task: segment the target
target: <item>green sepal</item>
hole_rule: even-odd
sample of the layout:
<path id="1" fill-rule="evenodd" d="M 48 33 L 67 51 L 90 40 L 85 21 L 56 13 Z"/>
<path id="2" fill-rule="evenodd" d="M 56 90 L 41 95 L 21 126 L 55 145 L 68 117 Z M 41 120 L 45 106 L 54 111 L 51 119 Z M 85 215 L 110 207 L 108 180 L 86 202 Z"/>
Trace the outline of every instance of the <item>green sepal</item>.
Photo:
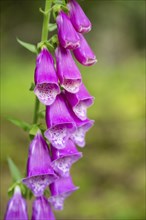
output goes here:
<path id="1" fill-rule="evenodd" d="M 34 83 L 31 83 L 31 85 L 29 89 L 29 91 L 34 91 L 35 85 Z"/>
<path id="2" fill-rule="evenodd" d="M 17 38 L 17 42 L 22 46 L 31 52 L 37 54 L 38 53 L 37 48 L 35 45 L 28 43 L 24 42 Z"/>
<path id="3" fill-rule="evenodd" d="M 20 171 L 13 161 L 9 156 L 7 160 L 8 162 L 9 168 L 13 181 L 16 181 L 14 182 L 19 181 L 23 178 L 22 177 L 21 172 Z"/>
<path id="4" fill-rule="evenodd" d="M 57 27 L 56 23 L 51 23 L 48 25 L 48 29 L 50 32 L 56 30 L 57 28 Z"/>
<path id="5" fill-rule="evenodd" d="M 30 139 L 32 140 L 36 134 L 38 132 L 39 128 L 37 124 L 33 124 L 29 132 Z"/>
<path id="6" fill-rule="evenodd" d="M 32 125 L 28 123 L 21 120 L 11 118 L 7 118 L 7 120 L 8 120 L 13 124 L 21 128 L 25 131 L 29 131 L 31 129 Z"/>

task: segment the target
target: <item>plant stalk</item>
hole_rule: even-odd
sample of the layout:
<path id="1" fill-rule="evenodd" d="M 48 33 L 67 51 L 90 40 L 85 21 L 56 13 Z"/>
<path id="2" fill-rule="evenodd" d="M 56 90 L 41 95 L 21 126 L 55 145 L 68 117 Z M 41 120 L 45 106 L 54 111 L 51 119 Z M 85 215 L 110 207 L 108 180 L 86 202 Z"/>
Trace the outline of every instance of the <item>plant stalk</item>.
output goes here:
<path id="1" fill-rule="evenodd" d="M 46 1 L 45 4 L 45 9 L 44 11 L 48 13 L 44 13 L 44 16 L 42 30 L 41 41 L 47 41 L 48 37 L 48 31 L 49 33 L 48 26 L 50 18 L 50 9 L 52 4 L 52 0 L 44 0 Z M 33 117 L 33 124 L 36 124 L 38 121 L 38 115 L 40 104 L 40 103 L 37 97 L 36 96 L 35 100 L 34 116 Z"/>

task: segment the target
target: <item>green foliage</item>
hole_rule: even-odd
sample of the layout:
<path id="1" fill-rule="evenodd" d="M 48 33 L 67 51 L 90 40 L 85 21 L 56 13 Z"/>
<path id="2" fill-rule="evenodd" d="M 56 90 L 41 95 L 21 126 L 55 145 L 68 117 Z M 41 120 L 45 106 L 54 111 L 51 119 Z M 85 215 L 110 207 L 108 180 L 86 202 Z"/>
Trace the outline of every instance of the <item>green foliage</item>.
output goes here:
<path id="1" fill-rule="evenodd" d="M 37 54 L 37 49 L 35 45 L 28 43 L 24 42 L 17 38 L 17 42 L 22 46 L 31 52 Z"/>
<path id="2" fill-rule="evenodd" d="M 6 119 L 8 120 L 13 124 L 21 128 L 25 131 L 29 131 L 31 129 L 32 125 L 28 123 L 21 120 L 16 119 L 12 118 L 11 119 L 10 117 Z"/>
<path id="3" fill-rule="evenodd" d="M 8 162 L 9 168 L 13 181 L 19 181 L 22 177 L 22 176 L 18 168 L 9 156 L 7 160 Z"/>

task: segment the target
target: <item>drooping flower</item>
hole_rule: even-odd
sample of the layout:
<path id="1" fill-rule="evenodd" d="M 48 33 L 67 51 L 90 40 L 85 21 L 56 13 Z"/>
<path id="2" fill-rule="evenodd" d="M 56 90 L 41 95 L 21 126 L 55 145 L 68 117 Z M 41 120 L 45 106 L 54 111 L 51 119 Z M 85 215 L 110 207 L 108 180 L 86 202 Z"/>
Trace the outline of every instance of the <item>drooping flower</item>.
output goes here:
<path id="1" fill-rule="evenodd" d="M 83 65 L 88 66 L 95 64 L 97 61 L 95 54 L 93 52 L 88 44 L 86 40 L 81 33 L 80 35 L 79 33 L 80 41 L 80 47 L 79 47 L 74 50 L 73 51 L 75 57 L 78 61 L 79 62 Z"/>
<path id="2" fill-rule="evenodd" d="M 34 200 L 33 205 L 32 212 L 32 216 L 31 220 L 55 220 L 55 217 L 51 209 L 50 205 L 47 200 L 44 196 L 40 196 L 42 197 L 38 197 Z"/>
<path id="3" fill-rule="evenodd" d="M 36 86 L 35 87 L 34 92 L 38 98 L 40 102 L 44 104 L 45 105 L 51 105 L 54 101 L 56 97 L 56 95 L 60 93 L 60 89 L 58 85 L 58 80 L 54 67 L 54 61 L 52 56 L 46 48 L 43 48 L 39 55 L 37 57 L 36 63 L 35 74 L 34 79 L 35 77 L 35 82 Z"/>
<path id="4" fill-rule="evenodd" d="M 90 21 L 78 3 L 74 0 L 70 0 L 68 4 L 70 19 L 73 25 L 77 32 L 83 33 L 88 32 L 90 31 L 92 26 Z"/>
<path id="5" fill-rule="evenodd" d="M 94 120 L 87 119 L 83 121 L 78 118 L 73 114 L 72 115 L 74 118 L 74 120 L 76 123 L 77 128 L 71 136 L 70 138 L 72 139 L 74 143 L 78 145 L 80 147 L 84 147 L 85 145 L 85 136 L 88 130 L 93 126 L 94 122 Z"/>
<path id="6" fill-rule="evenodd" d="M 80 72 L 75 63 L 73 59 L 70 51 L 66 49 L 62 48 L 64 47 L 58 46 L 60 47 L 56 48 L 55 54 L 56 58 L 56 62 L 57 74 L 61 84 L 64 89 L 71 93 L 75 93 L 78 92 L 79 88 L 81 84 L 81 76 Z"/>
<path id="7" fill-rule="evenodd" d="M 78 92 L 76 94 L 72 94 L 68 92 L 65 92 L 65 96 L 67 99 L 74 112 L 79 119 L 84 120 L 87 118 L 87 108 L 92 105 L 94 101 L 94 97 L 91 96 L 84 85 L 85 84 L 81 84 L 81 85 Z"/>
<path id="8" fill-rule="evenodd" d="M 29 188 L 31 189 L 35 196 L 39 196 L 43 195 L 45 188 L 57 178 L 52 167 L 50 166 L 51 160 L 49 153 L 48 147 L 40 132 L 38 132 L 30 144 L 29 151 L 29 155 L 27 163 L 27 177 L 23 179 L 23 183 Z"/>
<path id="9" fill-rule="evenodd" d="M 55 102 L 50 106 L 47 106 L 46 109 L 46 119 L 47 129 L 44 134 L 46 138 L 50 141 L 53 146 L 58 149 L 61 149 L 65 147 L 68 140 L 72 132 L 73 133 L 75 131 L 76 127 L 74 121 L 71 116 L 68 110 L 68 108 L 65 102 L 65 100 L 63 94 L 59 94 L 56 98 Z"/>
<path id="10" fill-rule="evenodd" d="M 25 198 L 24 200 L 21 194 L 21 191 L 19 186 L 16 186 L 15 188 L 13 197 L 9 200 L 7 207 L 6 213 L 4 219 L 7 220 L 18 220 L 22 219 L 24 220 L 28 220 L 28 216 L 26 203 Z"/>
<path id="11" fill-rule="evenodd" d="M 63 210 L 64 204 L 64 200 L 69 196 L 75 191 L 80 187 L 78 187 L 74 186 L 74 185 L 70 176 L 68 177 L 64 177 L 60 178 L 53 183 L 49 186 L 51 193 L 51 197 L 47 200 L 51 203 L 55 210 Z"/>
<path id="12" fill-rule="evenodd" d="M 51 146 L 52 158 L 52 162 L 51 164 L 53 168 L 59 176 L 65 177 L 69 176 L 70 170 L 71 167 L 73 163 L 74 163 L 82 157 L 82 153 L 78 151 L 75 145 L 72 140 L 69 139 L 67 142 L 66 147 L 62 149 L 59 150 Z"/>
<path id="13" fill-rule="evenodd" d="M 63 47 L 67 49 L 74 49 L 78 47 L 79 47 L 80 43 L 80 39 L 71 22 L 67 14 L 66 14 L 62 11 L 60 11 L 58 15 L 56 20 L 58 29 L 58 35 L 59 41 L 62 46 Z"/>

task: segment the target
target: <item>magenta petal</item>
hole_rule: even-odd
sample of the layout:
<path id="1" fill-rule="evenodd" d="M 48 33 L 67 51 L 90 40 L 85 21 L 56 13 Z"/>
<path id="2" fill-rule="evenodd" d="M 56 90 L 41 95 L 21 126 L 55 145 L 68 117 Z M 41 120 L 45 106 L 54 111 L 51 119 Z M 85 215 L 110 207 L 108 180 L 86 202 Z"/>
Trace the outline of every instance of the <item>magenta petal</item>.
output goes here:
<path id="1" fill-rule="evenodd" d="M 59 150 L 51 146 L 52 158 L 52 162 L 51 164 L 53 168 L 57 174 L 63 177 L 65 177 L 69 176 L 70 170 L 71 167 L 73 163 L 74 163 L 82 157 L 82 153 L 78 151 L 74 143 L 69 139 L 67 142 L 66 147 L 62 149 Z"/>
<path id="2" fill-rule="evenodd" d="M 45 197 L 41 196 L 43 197 L 39 197 L 34 200 L 33 205 L 32 212 L 32 216 L 31 220 L 55 220 L 55 217 L 51 209 L 50 205 Z"/>
<path id="3" fill-rule="evenodd" d="M 78 61 L 79 62 L 83 65 L 88 66 L 95 64 L 97 61 L 95 54 L 93 52 L 85 39 L 82 34 L 79 34 L 80 38 L 80 47 L 79 47 L 74 50 L 73 51 L 75 57 Z"/>
<path id="4" fill-rule="evenodd" d="M 84 147 L 85 145 L 85 136 L 89 129 L 93 126 L 94 122 L 94 120 L 87 119 L 83 121 L 82 121 L 79 119 L 74 115 L 74 119 L 76 123 L 77 128 L 73 134 L 72 133 L 71 138 L 74 142 L 76 144 L 80 147 Z"/>
<path id="5" fill-rule="evenodd" d="M 60 93 L 60 89 L 58 85 L 58 80 L 54 67 L 54 61 L 51 54 L 50 54 L 48 50 L 44 48 L 37 57 L 36 63 L 35 74 L 35 82 L 36 86 L 35 87 L 34 92 L 38 98 L 41 103 L 45 105 L 51 105 L 54 101 L 56 97 L 56 95 Z"/>
<path id="6" fill-rule="evenodd" d="M 70 0 L 68 4 L 70 19 L 73 25 L 77 32 L 84 33 L 85 33 L 90 31 L 92 26 L 91 27 L 91 23 L 78 3 L 74 0 Z"/>
<path id="7" fill-rule="evenodd" d="M 64 205 L 64 200 L 69 196 L 75 191 L 80 187 L 78 187 L 74 186 L 74 185 L 70 176 L 68 177 L 63 177 L 57 180 L 49 186 L 50 188 L 51 193 L 51 197 L 48 200 L 56 210 L 62 210 Z"/>
<path id="8" fill-rule="evenodd" d="M 55 148 L 61 149 L 65 147 L 66 145 L 66 143 L 72 133 L 75 131 L 76 127 L 74 121 L 71 116 L 68 110 L 68 108 L 64 99 L 64 98 L 63 94 L 61 94 L 57 96 L 55 101 L 51 106 L 47 106 L 46 109 L 46 119 L 47 129 L 44 134 L 45 136 L 51 143 Z"/>
<path id="9" fill-rule="evenodd" d="M 57 74 L 61 84 L 64 89 L 71 93 L 75 93 L 78 92 L 79 88 L 81 84 L 81 76 L 80 72 L 75 63 L 73 59 L 70 51 L 65 49 L 60 46 L 60 47 L 57 48 L 55 52 L 57 68 Z"/>
<path id="10" fill-rule="evenodd" d="M 22 219 L 24 220 L 28 220 L 28 216 L 26 202 L 23 198 L 21 194 L 21 192 L 19 186 L 16 186 L 15 189 L 13 197 L 9 200 L 7 207 L 7 212 L 6 210 L 5 218 L 3 219 L 8 220 L 18 220 Z"/>
<path id="11" fill-rule="evenodd" d="M 65 96 L 67 99 L 74 112 L 79 119 L 84 120 L 87 118 L 87 108 L 92 105 L 94 101 L 94 97 L 91 96 L 84 85 L 85 84 L 81 84 L 79 91 L 76 94 L 72 94 L 68 92 L 65 92 Z"/>
<path id="12" fill-rule="evenodd" d="M 51 163 L 51 159 L 49 153 L 48 147 L 45 141 L 40 133 L 38 132 L 33 140 L 30 145 L 29 151 L 29 155 L 27 165 L 27 177 L 23 179 L 23 183 L 28 187 L 31 189 L 35 196 L 39 196 L 43 195 L 43 193 L 46 187 L 55 180 L 56 180 L 57 177 L 54 172 L 50 164 Z"/>
<path id="13" fill-rule="evenodd" d="M 80 39 L 73 26 L 68 16 L 63 11 L 59 11 L 61 12 L 59 13 L 56 20 L 58 28 L 58 35 L 59 41 L 62 47 L 66 48 L 67 49 L 74 49 L 78 47 L 79 47 L 80 43 Z"/>

